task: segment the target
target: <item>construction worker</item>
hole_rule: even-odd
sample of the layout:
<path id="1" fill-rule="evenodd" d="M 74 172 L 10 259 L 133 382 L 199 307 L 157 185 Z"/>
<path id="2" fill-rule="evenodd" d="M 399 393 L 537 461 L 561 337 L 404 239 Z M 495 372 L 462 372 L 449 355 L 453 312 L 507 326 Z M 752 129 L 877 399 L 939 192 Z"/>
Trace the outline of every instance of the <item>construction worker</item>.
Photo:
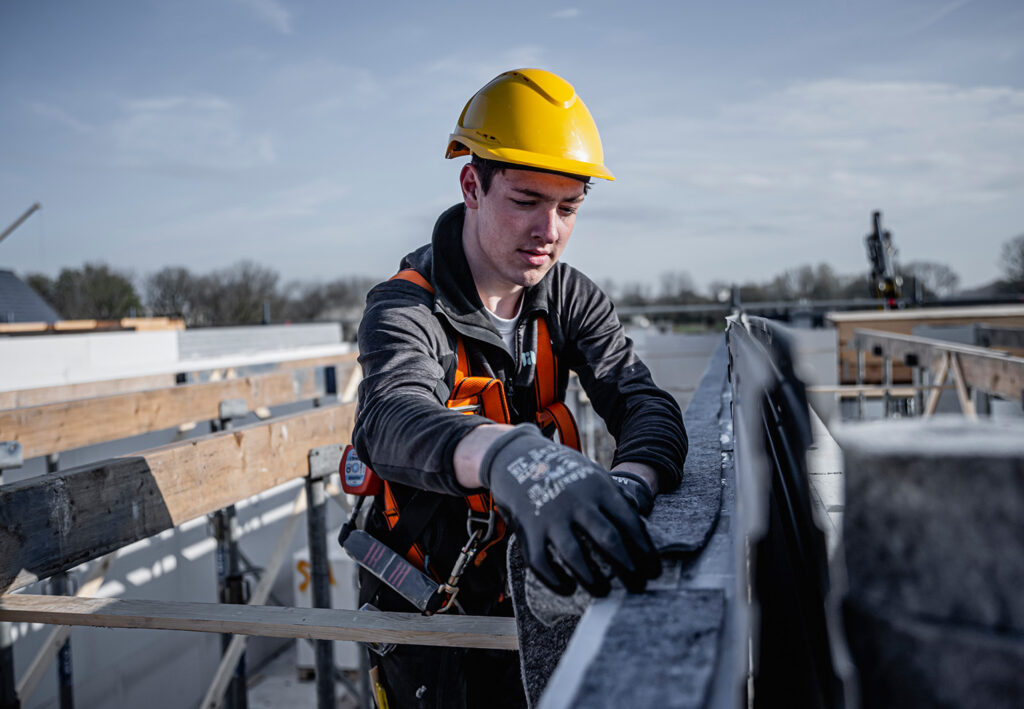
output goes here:
<path id="1" fill-rule="evenodd" d="M 482 494 L 500 513 L 459 582 L 453 610 L 476 615 L 513 615 L 506 587 L 505 551 L 510 533 L 516 532 L 528 567 L 553 590 L 566 595 L 578 584 L 597 597 L 608 594 L 613 575 L 635 592 L 660 573 L 660 561 L 639 516 L 650 511 L 655 494 L 678 486 L 687 447 L 680 410 L 671 395 L 656 387 L 646 366 L 636 357 L 607 296 L 586 276 L 560 261 L 593 178 L 615 179 L 604 165 L 601 141 L 590 113 L 569 82 L 543 69 L 523 69 L 500 74 L 469 99 L 449 140 L 446 157 L 472 156 L 460 172 L 461 202 L 439 215 L 430 242 L 403 258 L 398 275 L 371 290 L 358 334 L 362 372 L 354 444 L 360 459 L 388 483 L 386 494 L 378 495 L 365 528 L 443 582 L 458 559 L 474 517 L 466 502 Z M 525 705 L 517 653 L 404 645 L 371 658 L 390 706 L 521 707 Z M 610 473 L 571 447 L 579 439 L 563 401 L 570 369 L 577 373 L 581 385 L 618 444 Z M 407 601 L 363 570 L 360 599 L 384 610 L 413 611 Z M 623 254 L 645 252 L 638 241 L 622 245 Z M 479 384 L 469 395 L 467 382 Z"/>

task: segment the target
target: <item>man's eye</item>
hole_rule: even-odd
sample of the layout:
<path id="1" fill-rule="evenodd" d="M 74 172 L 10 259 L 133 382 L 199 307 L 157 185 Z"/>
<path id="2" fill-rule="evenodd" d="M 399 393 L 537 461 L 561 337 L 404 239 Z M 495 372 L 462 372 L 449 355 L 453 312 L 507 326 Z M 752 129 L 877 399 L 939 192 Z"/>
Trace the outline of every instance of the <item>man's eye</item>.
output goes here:
<path id="1" fill-rule="evenodd" d="M 577 213 L 577 207 L 572 207 L 564 206 L 559 209 L 564 215 L 569 216 Z"/>
<path id="2" fill-rule="evenodd" d="M 532 206 L 536 204 L 536 202 L 532 200 L 523 200 L 511 199 L 516 205 L 525 207 Z"/>

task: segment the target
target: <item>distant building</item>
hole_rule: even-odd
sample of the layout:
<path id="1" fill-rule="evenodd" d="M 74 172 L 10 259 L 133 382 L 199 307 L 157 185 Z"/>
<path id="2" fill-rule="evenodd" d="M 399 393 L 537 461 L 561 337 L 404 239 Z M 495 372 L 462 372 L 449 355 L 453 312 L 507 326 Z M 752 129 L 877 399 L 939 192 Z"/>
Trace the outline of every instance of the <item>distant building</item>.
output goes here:
<path id="1" fill-rule="evenodd" d="M 28 285 L 15 275 L 12 271 L 0 270 L 0 323 L 43 322 L 51 323 L 61 319 L 59 314 L 38 294 Z"/>

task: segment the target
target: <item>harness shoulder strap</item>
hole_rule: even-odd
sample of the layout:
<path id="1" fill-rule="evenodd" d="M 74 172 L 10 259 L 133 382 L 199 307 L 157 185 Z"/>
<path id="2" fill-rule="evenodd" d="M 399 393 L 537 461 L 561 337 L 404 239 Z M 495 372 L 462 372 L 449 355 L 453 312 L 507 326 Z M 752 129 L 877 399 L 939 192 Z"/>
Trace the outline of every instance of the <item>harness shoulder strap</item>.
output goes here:
<path id="1" fill-rule="evenodd" d="M 556 400 L 557 392 L 557 359 L 553 351 L 549 332 L 545 318 L 537 318 L 537 347 L 535 371 L 535 391 L 539 410 L 551 404 Z"/>
<path id="2" fill-rule="evenodd" d="M 557 431 L 562 444 L 581 451 L 578 427 L 571 412 L 564 402 L 558 398 L 558 379 L 559 373 L 558 360 L 553 348 L 547 323 L 545 318 L 538 318 L 537 323 L 537 348 L 534 383 L 537 407 L 537 421 L 542 430 L 550 430 L 551 426 Z"/>
<path id="3" fill-rule="evenodd" d="M 424 276 L 414 269 L 410 268 L 397 272 L 390 280 L 404 280 L 415 284 L 427 291 L 432 295 L 435 293 L 433 286 Z"/>

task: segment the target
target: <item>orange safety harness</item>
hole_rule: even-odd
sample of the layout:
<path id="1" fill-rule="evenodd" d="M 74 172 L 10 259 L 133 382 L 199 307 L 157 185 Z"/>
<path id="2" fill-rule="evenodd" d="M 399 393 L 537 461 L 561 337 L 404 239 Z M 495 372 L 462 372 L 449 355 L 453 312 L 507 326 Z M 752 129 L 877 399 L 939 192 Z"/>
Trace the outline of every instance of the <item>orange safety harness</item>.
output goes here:
<path id="1" fill-rule="evenodd" d="M 552 346 L 546 321 L 541 317 L 537 322 L 537 343 L 535 385 L 537 408 L 536 421 L 542 431 L 557 430 L 561 444 L 580 450 L 578 427 L 570 411 L 563 401 L 556 399 L 558 391 L 558 362 Z M 493 377 L 470 375 L 470 362 L 461 336 L 456 337 L 457 362 L 453 388 L 446 404 L 449 409 L 461 411 L 469 415 L 482 415 L 497 423 L 512 423 L 503 384 Z M 474 565 L 482 564 L 488 548 L 501 541 L 506 532 L 506 524 L 497 513 L 490 493 L 479 493 L 465 497 L 468 506 L 470 542 L 475 547 L 477 542 L 483 546 L 475 551 Z M 387 481 L 383 481 L 384 499 L 384 517 L 389 529 L 394 529 L 401 514 L 394 492 Z M 434 289 L 427 279 L 413 269 L 402 270 L 391 279 L 409 281 L 434 295 Z M 426 567 L 426 556 L 419 543 L 413 543 L 406 558 L 420 569 L 430 572 Z M 473 530 L 474 524 L 480 525 L 477 530 Z"/>

